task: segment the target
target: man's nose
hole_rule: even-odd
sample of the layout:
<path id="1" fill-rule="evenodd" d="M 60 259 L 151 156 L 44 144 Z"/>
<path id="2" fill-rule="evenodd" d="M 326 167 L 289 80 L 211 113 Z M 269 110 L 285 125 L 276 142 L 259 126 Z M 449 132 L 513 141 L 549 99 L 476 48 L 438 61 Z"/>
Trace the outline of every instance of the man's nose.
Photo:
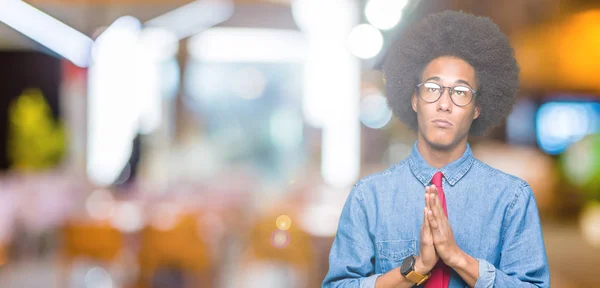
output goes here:
<path id="1" fill-rule="evenodd" d="M 452 104 L 451 95 L 450 90 L 451 92 L 451 88 L 447 87 L 443 89 L 442 94 L 438 102 L 438 109 L 440 110 L 447 111 L 451 110 Z"/>

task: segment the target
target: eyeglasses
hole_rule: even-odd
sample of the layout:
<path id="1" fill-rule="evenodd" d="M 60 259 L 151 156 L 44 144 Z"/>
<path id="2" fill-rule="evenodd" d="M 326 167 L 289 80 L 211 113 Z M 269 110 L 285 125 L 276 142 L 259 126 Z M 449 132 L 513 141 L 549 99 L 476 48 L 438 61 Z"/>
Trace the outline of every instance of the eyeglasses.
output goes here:
<path id="1" fill-rule="evenodd" d="M 436 83 L 431 82 L 419 83 L 416 90 L 419 97 L 426 102 L 433 103 L 439 100 L 443 94 L 444 90 L 447 88 L 449 88 L 450 97 L 452 102 L 456 105 L 461 107 L 470 104 L 475 97 L 476 91 L 475 91 L 469 87 L 460 85 L 461 86 L 450 87 L 442 86 Z"/>

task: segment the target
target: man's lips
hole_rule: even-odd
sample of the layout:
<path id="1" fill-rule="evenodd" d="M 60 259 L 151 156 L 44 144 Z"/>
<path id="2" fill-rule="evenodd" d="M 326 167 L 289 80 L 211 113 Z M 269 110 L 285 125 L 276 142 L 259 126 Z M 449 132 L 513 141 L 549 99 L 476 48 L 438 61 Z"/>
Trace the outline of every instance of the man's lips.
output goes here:
<path id="1" fill-rule="evenodd" d="M 446 128 L 453 126 L 453 124 L 447 120 L 443 119 L 433 119 L 431 122 L 435 125 L 439 127 Z"/>

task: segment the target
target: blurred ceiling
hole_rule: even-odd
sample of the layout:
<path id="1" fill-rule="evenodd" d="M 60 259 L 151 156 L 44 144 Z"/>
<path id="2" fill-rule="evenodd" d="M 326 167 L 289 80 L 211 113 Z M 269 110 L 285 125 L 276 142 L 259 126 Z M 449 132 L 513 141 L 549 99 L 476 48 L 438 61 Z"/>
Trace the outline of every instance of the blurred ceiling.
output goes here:
<path id="1" fill-rule="evenodd" d="M 404 29 L 427 14 L 448 9 L 464 11 L 492 18 L 511 39 L 515 45 L 516 54 L 521 65 L 523 88 L 533 90 L 542 90 L 579 89 L 583 91 L 600 91 L 600 85 L 594 76 L 600 74 L 600 37 L 600 12 L 589 12 L 600 8 L 600 0 L 515 0 L 493 1 L 467 0 L 409 0 L 419 2 L 412 12 L 405 16 L 401 25 L 385 34 L 387 38 L 382 52 L 372 61 L 377 68 L 385 57 L 386 50 L 393 41 L 392 37 L 400 37 Z M 121 16 L 130 15 L 144 22 L 191 2 L 191 0 L 30 0 L 26 2 L 93 38 L 102 29 Z M 257 27 L 288 29 L 298 29 L 291 14 L 290 3 L 294 0 L 232 0 L 235 4 L 235 11 L 232 18 L 218 26 Z M 0 24 L 0 49 L 5 50 L 39 48 L 38 44 L 3 24 Z M 347 0 L 357 2 L 364 6 L 368 0 Z"/>
<path id="2" fill-rule="evenodd" d="M 139 19 L 142 23 L 189 3 L 194 1 L 186 0 L 31 0 L 26 2 L 81 32 L 93 38 L 100 29 L 109 25 L 121 16 L 129 15 Z M 284 29 L 297 29 L 292 17 L 289 5 L 290 0 L 232 0 L 235 4 L 235 12 L 232 18 L 220 25 L 225 26 L 265 27 Z M 10 27 L 0 22 L 0 49 L 6 50 L 19 49 L 30 49 L 39 47 L 39 44 L 24 36 Z"/>
<path id="3" fill-rule="evenodd" d="M 542 23 L 563 14 L 568 14 L 579 7 L 598 5 L 600 1 L 582 0 L 563 1 L 559 0 L 530 0 L 526 1 L 518 0 L 490 1 L 468 0 L 422 0 L 413 14 L 406 17 L 406 22 L 411 22 L 433 12 L 449 9 L 462 10 L 490 17 L 509 35 L 533 25 Z M 144 22 L 193 1 L 189 0 L 30 0 L 25 1 L 59 20 L 89 36 L 93 36 L 97 29 L 109 25 L 118 18 L 125 15 L 131 15 Z M 236 6 L 234 17 L 222 25 L 235 26 L 268 27 L 288 29 L 297 29 L 292 18 L 289 6 L 293 0 L 233 0 Z M 12 48 L 17 49 L 36 47 L 35 43 L 3 24 L 0 24 L 0 48 L 8 49 Z M 362 5 L 368 0 L 348 0 L 357 1 Z"/>

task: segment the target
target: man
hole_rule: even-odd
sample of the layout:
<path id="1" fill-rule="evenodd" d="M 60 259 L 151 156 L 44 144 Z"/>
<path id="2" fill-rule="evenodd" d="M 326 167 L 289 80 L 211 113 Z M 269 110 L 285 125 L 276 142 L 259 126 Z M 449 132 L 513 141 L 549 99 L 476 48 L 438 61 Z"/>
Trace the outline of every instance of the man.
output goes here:
<path id="1" fill-rule="evenodd" d="M 330 252 L 328 273 L 322 287 L 435 287 L 549 287 L 549 270 L 536 202 L 528 184 L 522 180 L 494 169 L 474 158 L 467 141 L 468 135 L 478 135 L 502 121 L 512 109 L 518 89 L 518 68 L 513 51 L 506 37 L 490 19 L 459 12 L 446 11 L 429 16 L 408 31 L 392 48 L 384 66 L 388 102 L 395 115 L 417 132 L 417 140 L 410 155 L 404 160 L 383 172 L 365 177 L 357 182 L 349 195 L 341 216 L 337 233 Z"/>

